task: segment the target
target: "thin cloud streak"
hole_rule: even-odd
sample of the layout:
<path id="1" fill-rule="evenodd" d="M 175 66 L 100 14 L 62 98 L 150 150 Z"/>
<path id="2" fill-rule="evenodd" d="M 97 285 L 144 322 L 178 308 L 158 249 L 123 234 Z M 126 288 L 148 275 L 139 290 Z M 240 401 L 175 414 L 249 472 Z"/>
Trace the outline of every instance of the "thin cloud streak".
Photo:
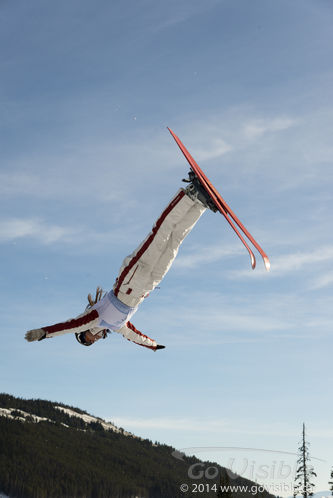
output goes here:
<path id="1" fill-rule="evenodd" d="M 181 133 L 185 143 L 192 147 L 196 157 L 202 161 L 217 157 L 231 151 L 236 153 L 248 147 L 253 142 L 269 133 L 278 137 L 281 132 L 297 126 L 301 121 L 300 117 L 288 116 L 254 116 L 258 112 L 245 108 L 229 109 L 222 115 L 217 115 L 211 114 L 194 121 L 192 120 L 190 125 L 183 124 L 180 128 L 179 133 Z"/>
<path id="2" fill-rule="evenodd" d="M 279 117 L 271 119 L 266 119 L 262 118 L 251 120 L 243 125 L 243 133 L 246 139 L 253 140 L 260 138 L 267 133 L 271 133 L 283 131 L 288 129 L 298 124 L 299 120 L 289 117 Z"/>
<path id="3" fill-rule="evenodd" d="M 202 433 L 219 431 L 229 433 L 229 432 L 243 434 L 269 436 L 273 433 L 282 437 L 295 436 L 294 428 L 278 423 L 272 429 L 272 424 L 262 424 L 257 427 L 249 426 L 248 421 L 236 421 L 229 419 L 217 418 L 219 419 L 206 419 L 204 425 L 201 419 L 197 419 L 194 417 L 153 417 L 144 419 L 118 416 L 110 418 L 106 416 L 106 420 L 124 428 L 149 429 L 179 430 L 184 431 L 193 431 Z M 326 436 L 333 439 L 333 431 L 329 428 L 326 430 L 312 431 L 312 436 L 317 437 L 322 437 Z"/>
<path id="4" fill-rule="evenodd" d="M 223 139 L 219 138 L 210 139 L 209 148 L 199 148 L 197 151 L 198 160 L 202 161 L 206 161 L 220 157 L 225 154 L 232 150 L 232 146 L 224 141 Z"/>
<path id="5" fill-rule="evenodd" d="M 254 296 L 250 293 L 237 298 L 234 293 L 232 300 L 228 295 L 206 291 L 206 292 L 192 292 L 190 296 L 183 296 L 181 304 L 175 302 L 174 294 L 172 302 L 166 301 L 156 308 L 153 317 L 142 308 L 141 314 L 147 330 L 158 328 L 161 332 L 161 340 L 171 345 L 188 344 L 189 334 L 191 338 L 191 345 L 200 345 L 230 343 L 253 343 L 272 342 L 284 340 L 291 341 L 301 338 L 313 341 L 318 341 L 318 337 L 329 337 L 333 326 L 333 319 L 330 309 L 330 299 L 325 299 L 321 296 L 315 297 L 306 293 L 302 296 L 292 293 L 271 293 L 267 295 Z M 183 325 L 179 327 L 178 316 L 182 316 Z M 205 305 L 205 314 L 201 310 L 203 301 Z"/>
<path id="6" fill-rule="evenodd" d="M 110 244 L 118 244 L 127 241 L 131 237 L 135 238 L 136 232 L 136 227 L 128 226 L 126 232 L 121 228 L 106 232 L 101 232 L 95 231 L 86 226 L 75 227 L 52 224 L 42 219 L 36 218 L 9 218 L 11 219 L 0 220 L 0 244 L 13 243 L 19 240 L 25 239 L 29 239 L 43 245 L 58 244 L 63 250 L 63 243 L 67 246 L 76 246 L 84 243 L 84 250 L 93 251 L 97 248 L 106 247 Z"/>
<path id="7" fill-rule="evenodd" d="M 112 417 L 113 422 L 118 426 L 127 427 L 134 427 L 138 429 L 160 429 L 169 430 L 192 431 L 214 431 L 218 429 L 228 431 L 230 422 L 227 422 L 222 419 L 206 421 L 204 425 L 200 419 L 164 417 L 162 418 L 149 418 L 142 419 L 123 417 L 116 417 Z"/>
<path id="8" fill-rule="evenodd" d="M 50 225 L 38 219 L 20 219 L 14 218 L 12 219 L 4 220 L 0 221 L 0 243 L 9 242 L 24 238 L 33 238 L 44 244 L 48 244 L 65 240 L 74 236 L 76 232 L 70 229 L 56 225 Z"/>
<path id="9" fill-rule="evenodd" d="M 309 287 L 310 290 L 318 290 L 331 285 L 333 284 L 333 271 L 325 273 L 313 280 Z"/>
<path id="10" fill-rule="evenodd" d="M 279 277 L 299 271 L 304 270 L 311 270 L 312 265 L 329 262 L 333 260 L 333 246 L 326 246 L 307 252 L 298 252 L 279 256 L 274 258 L 270 274 L 273 277 Z M 242 270 L 238 271 L 237 270 L 230 272 L 230 277 L 241 278 L 249 278 L 249 272 Z M 261 268 L 250 274 L 251 278 L 262 278 L 267 273 Z M 327 283 L 331 283 L 329 279 Z"/>
<path id="11" fill-rule="evenodd" d="M 206 246 L 196 249 L 198 250 L 182 256 L 178 256 L 174 263 L 174 266 L 180 269 L 185 269 L 198 267 L 198 265 L 214 263 L 215 262 L 226 257 L 239 255 L 239 254 L 243 253 L 242 247 L 232 245 L 221 247 L 221 244 L 217 244 L 216 246 Z"/>

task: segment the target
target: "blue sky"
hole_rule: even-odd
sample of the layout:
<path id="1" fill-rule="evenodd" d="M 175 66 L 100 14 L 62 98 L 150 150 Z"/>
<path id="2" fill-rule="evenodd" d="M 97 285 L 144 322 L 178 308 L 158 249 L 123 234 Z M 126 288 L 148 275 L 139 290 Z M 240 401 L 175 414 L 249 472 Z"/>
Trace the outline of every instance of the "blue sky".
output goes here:
<path id="1" fill-rule="evenodd" d="M 247 447 L 295 452 L 304 420 L 314 456 L 327 462 L 313 461 L 318 473 L 317 490 L 326 489 L 332 460 L 332 323 L 333 245 L 332 232 L 333 12 L 331 1 L 197 0 L 59 1 L 55 3 L 34 1 L 2 2 L 0 9 L 0 107 L 0 179 L 1 309 L 1 390 L 25 397 L 38 397 L 65 402 L 111 420 L 137 434 L 182 448 Z M 116 334 L 90 348 L 81 348 L 71 335 L 31 345 L 22 340 L 26 330 L 77 316 L 85 306 L 86 295 L 98 285 L 110 290 L 122 261 L 144 237 L 163 208 L 177 189 L 188 168 L 165 126 L 172 127 L 270 257 L 272 269 L 267 275 L 259 258 L 257 270 L 252 271 L 245 250 L 221 216 L 206 213 L 185 242 L 173 268 L 133 319 L 135 326 L 168 347 L 156 353 L 132 345 Z M 227 463 L 241 452 L 196 451 L 200 457 Z M 256 464 L 273 465 L 266 454 L 254 454 Z"/>

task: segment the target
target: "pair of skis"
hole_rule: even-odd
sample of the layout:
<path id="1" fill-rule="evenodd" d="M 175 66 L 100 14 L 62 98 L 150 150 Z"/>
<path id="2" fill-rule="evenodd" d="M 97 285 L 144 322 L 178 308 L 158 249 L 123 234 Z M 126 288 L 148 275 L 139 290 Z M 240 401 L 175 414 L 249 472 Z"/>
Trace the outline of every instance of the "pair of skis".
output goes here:
<path id="1" fill-rule="evenodd" d="M 256 268 L 256 259 L 254 254 L 244 237 L 245 235 L 247 238 L 259 252 L 263 259 L 266 270 L 269 271 L 270 267 L 269 258 L 256 241 L 240 221 L 222 197 L 214 186 L 203 172 L 191 155 L 180 140 L 172 130 L 169 127 L 168 129 L 188 162 L 193 172 L 195 173 L 202 185 L 208 193 L 215 204 L 219 211 L 225 218 L 242 242 L 250 255 L 252 269 Z"/>

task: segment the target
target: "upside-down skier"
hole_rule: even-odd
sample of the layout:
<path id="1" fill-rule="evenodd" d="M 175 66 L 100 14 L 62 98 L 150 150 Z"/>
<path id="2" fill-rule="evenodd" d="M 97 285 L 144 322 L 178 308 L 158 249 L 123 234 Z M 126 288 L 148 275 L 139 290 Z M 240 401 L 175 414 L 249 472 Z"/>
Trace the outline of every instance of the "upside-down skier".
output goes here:
<path id="1" fill-rule="evenodd" d="M 25 336 L 26 340 L 30 342 L 54 337 L 68 333 L 73 333 L 80 344 L 87 346 L 91 345 L 101 338 L 105 338 L 109 331 L 118 332 L 130 341 L 155 351 L 165 347 L 137 330 L 130 321 L 143 299 L 158 285 L 172 265 L 181 244 L 207 208 L 216 213 L 217 208 L 209 195 L 202 186 L 195 174 L 189 172 L 188 187 L 179 190 L 166 207 L 156 222 L 148 235 L 132 254 L 126 257 L 121 267 L 112 290 L 103 295 L 103 291 L 97 287 L 95 300 L 89 294 L 88 299 L 89 303 L 85 311 L 77 317 L 64 322 L 28 331 Z"/>

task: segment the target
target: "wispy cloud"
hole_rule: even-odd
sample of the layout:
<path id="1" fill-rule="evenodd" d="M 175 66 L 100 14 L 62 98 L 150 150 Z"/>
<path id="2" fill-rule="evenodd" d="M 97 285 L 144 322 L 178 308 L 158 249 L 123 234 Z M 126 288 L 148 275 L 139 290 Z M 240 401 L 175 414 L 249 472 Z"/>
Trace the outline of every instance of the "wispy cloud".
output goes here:
<path id="1" fill-rule="evenodd" d="M 225 257 L 235 256 L 244 252 L 240 244 L 236 246 L 236 245 L 221 246 L 221 244 L 218 244 L 214 246 L 206 246 L 198 248 L 197 249 L 193 248 L 192 252 L 182 256 L 178 256 L 174 264 L 175 267 L 185 269 L 198 267 L 198 265 L 207 264 L 213 263 Z"/>
<path id="2" fill-rule="evenodd" d="M 266 118 L 262 118 L 254 119 L 250 120 L 243 125 L 243 133 L 246 139 L 253 140 L 262 137 L 264 134 L 269 133 L 278 132 L 286 130 L 294 126 L 298 123 L 298 120 L 287 116 L 285 117 L 277 117 L 270 119 Z"/>
<path id="3" fill-rule="evenodd" d="M 37 243 L 45 245 L 52 244 L 64 244 L 67 246 L 71 246 L 81 245 L 80 251 L 86 250 L 93 251 L 97 248 L 105 247 L 109 244 L 113 244 L 121 243 L 128 240 L 131 236 L 135 237 L 136 231 L 135 226 L 128 225 L 126 232 L 120 227 L 112 229 L 112 231 L 95 231 L 90 227 L 82 225 L 73 227 L 73 226 L 58 225 L 50 223 L 43 219 L 35 218 L 12 218 L 0 220 L 0 243 L 14 243 L 19 240 L 26 239 L 35 241 Z M 84 248 L 81 247 L 84 242 Z"/>
<path id="4" fill-rule="evenodd" d="M 125 195 L 125 190 L 115 178 L 117 175 L 110 172 L 104 175 L 104 187 L 98 173 L 98 168 L 95 168 L 95 174 L 89 173 L 90 166 L 87 160 L 81 163 L 81 168 L 76 160 L 72 165 L 70 155 L 66 156 L 58 157 L 56 161 L 44 159 L 48 164 L 48 168 L 43 168 L 42 164 L 43 160 L 33 160 L 28 157 L 23 165 L 20 161 L 17 165 L 11 165 L 11 170 L 16 167 L 16 170 L 0 174 L 0 195 L 7 197 L 29 196 L 35 199 L 66 199 L 67 202 L 79 199 L 96 199 L 119 202 Z M 116 183 L 120 185 L 116 188 L 111 188 L 107 185 L 113 185 Z M 61 166 L 55 164 L 57 161 Z M 25 170 L 30 171 L 27 174 Z"/>
<path id="5" fill-rule="evenodd" d="M 75 230 L 55 225 L 50 225 L 39 219 L 20 219 L 14 218 L 0 221 L 0 242 L 8 242 L 23 238 L 30 238 L 35 239 L 44 244 L 48 244 L 65 240 L 75 236 Z"/>
<path id="6" fill-rule="evenodd" d="M 323 263 L 326 263 L 333 260 L 333 246 L 325 246 L 306 252 L 296 252 L 278 256 L 272 261 L 271 276 L 279 277 L 284 275 L 303 270 L 311 269 L 312 265 Z M 251 274 L 244 270 L 234 271 L 230 272 L 230 276 L 238 278 L 252 277 L 262 277 L 267 274 L 261 267 Z M 330 279 L 328 278 L 327 282 L 329 283 Z"/>
<path id="7" fill-rule="evenodd" d="M 234 420 L 222 418 L 205 418 L 204 423 L 202 418 L 191 417 L 175 417 L 171 416 L 165 417 L 159 417 L 137 418 L 119 416 L 115 416 L 110 419 L 106 416 L 106 420 L 111 422 L 126 429 L 156 429 L 188 431 L 197 431 L 201 433 L 221 431 L 222 432 L 228 432 L 251 435 L 271 436 L 273 432 L 283 437 L 295 436 L 294 427 L 278 422 L 272 425 L 272 423 L 261 423 L 257 426 L 251 424 L 246 420 Z M 312 435 L 317 437 L 326 436 L 332 439 L 333 431 L 328 427 L 324 430 L 312 431 Z"/>
<path id="8" fill-rule="evenodd" d="M 328 272 L 321 275 L 314 279 L 310 285 L 310 288 L 314 290 L 321 289 L 328 286 L 333 284 L 333 273 L 332 271 L 328 271 Z"/>
<path id="9" fill-rule="evenodd" d="M 191 346 L 197 345 L 243 343 L 264 343 L 284 340 L 293 341 L 300 337 L 317 341 L 319 337 L 327 337 L 331 332 L 333 324 L 333 318 L 330 309 L 330 299 L 299 291 L 282 292 L 258 293 L 258 289 L 253 289 L 253 295 L 251 289 L 243 290 L 237 295 L 234 288 L 229 296 L 228 287 L 224 287 L 224 292 L 211 292 L 207 289 L 203 292 L 193 291 L 187 295 L 183 295 L 181 290 L 166 302 L 166 296 L 163 292 L 164 303 L 155 309 L 153 317 L 143 307 L 140 313 L 147 330 L 160 330 L 160 340 L 178 347 L 184 344 L 188 345 L 189 335 L 191 339 Z M 182 326 L 178 325 L 180 315 L 182 319 Z M 176 303 L 177 295 L 182 297 Z"/>
<path id="10" fill-rule="evenodd" d="M 297 116 L 285 115 L 266 116 L 261 114 L 256 110 L 244 108 L 230 109 L 221 115 L 216 115 L 212 114 L 196 120 L 192 119 L 190 124 L 181 127 L 181 131 L 185 140 L 189 140 L 195 148 L 196 154 L 199 159 L 203 160 L 213 158 L 231 151 L 236 152 L 249 146 L 249 142 L 268 134 L 279 134 L 279 132 L 292 128 L 301 123 L 301 119 Z M 215 151 L 210 158 L 210 151 Z"/>
<path id="11" fill-rule="evenodd" d="M 232 150 L 232 146 L 225 141 L 221 138 L 217 137 L 211 137 L 207 142 L 205 148 L 201 147 L 197 148 L 197 154 L 198 160 L 204 161 L 213 159 L 221 156 Z"/>
<path id="12" fill-rule="evenodd" d="M 186 124 L 176 127 L 172 130 L 176 133 L 193 155 L 195 159 L 200 162 L 217 158 L 222 156 L 231 151 L 232 151 L 233 147 L 226 137 L 224 127 L 217 118 L 211 117 L 206 120 L 199 119 L 195 121 L 191 120 L 191 125 Z"/>
<path id="13" fill-rule="evenodd" d="M 329 131 L 332 126 L 333 114 L 331 110 L 302 113 L 267 113 L 255 108 L 241 106 L 237 108 L 231 108 L 222 113 L 213 113 L 194 119 L 192 115 L 188 124 L 175 125 L 175 130 L 196 159 L 200 162 L 209 159 L 224 158 L 221 168 L 215 160 L 212 173 L 218 178 L 230 184 L 235 183 L 240 191 L 250 186 L 255 192 L 260 185 L 261 193 L 268 189 L 274 194 L 301 187 L 312 186 L 312 193 L 317 191 L 323 178 L 327 179 L 326 188 L 333 178 L 328 165 L 332 162 L 332 146 Z M 238 180 L 243 173 L 248 181 L 243 184 Z M 222 140 L 224 145 L 219 151 L 218 140 Z"/>
<path id="14" fill-rule="evenodd" d="M 118 426 L 140 429 L 162 429 L 167 430 L 190 431 L 215 431 L 218 429 L 227 431 L 230 426 L 230 423 L 222 419 L 211 419 L 203 424 L 202 420 L 193 418 L 169 417 L 143 418 L 145 419 L 125 417 L 119 417 L 112 417 L 112 421 Z"/>

